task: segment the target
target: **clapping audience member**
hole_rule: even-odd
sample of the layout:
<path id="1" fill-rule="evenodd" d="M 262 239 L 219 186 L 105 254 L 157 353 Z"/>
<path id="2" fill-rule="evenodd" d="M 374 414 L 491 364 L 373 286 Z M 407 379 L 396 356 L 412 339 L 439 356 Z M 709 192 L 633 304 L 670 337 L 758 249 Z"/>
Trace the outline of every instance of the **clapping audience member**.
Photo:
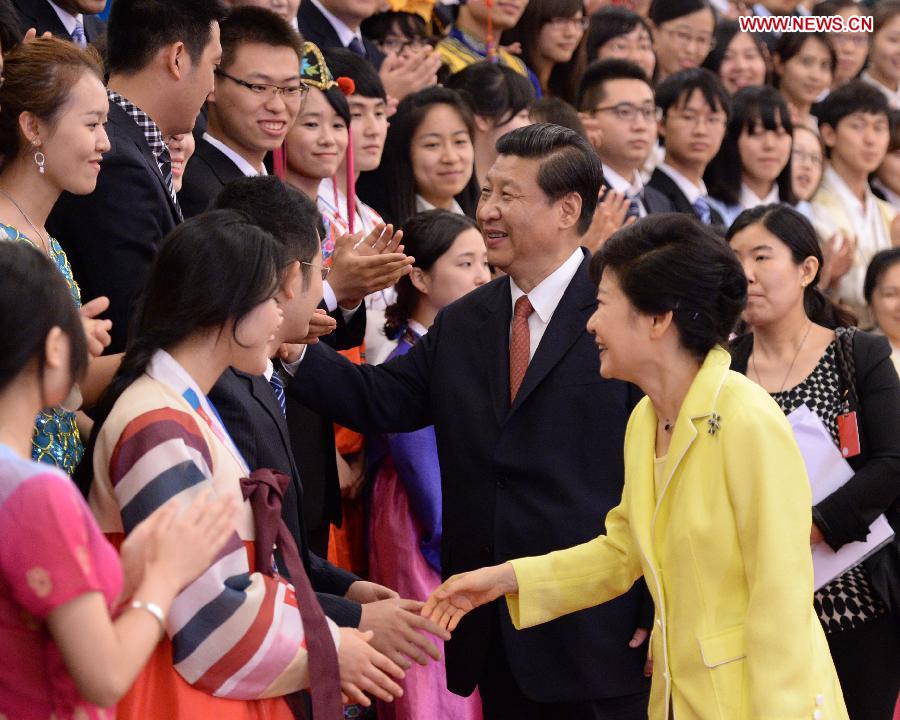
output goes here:
<path id="1" fill-rule="evenodd" d="M 579 80 L 586 64 L 586 56 L 584 38 L 589 22 L 585 15 L 581 0 L 529 0 L 524 12 L 516 25 L 503 34 L 502 43 L 508 46 L 517 43 L 522 49 L 522 56 L 527 65 L 535 74 L 539 82 L 542 95 L 561 98 L 574 104 Z"/>
<path id="2" fill-rule="evenodd" d="M 609 5 L 592 14 L 586 40 L 586 53 L 588 63 L 598 60 L 614 58 L 629 60 L 641 67 L 649 79 L 653 80 L 656 67 L 656 60 L 650 28 L 645 19 L 635 12 L 623 6 Z"/>
<path id="3" fill-rule="evenodd" d="M 295 693 L 311 686 L 312 708 L 319 716 L 336 717 L 341 707 L 341 691 L 353 701 L 368 704 L 364 689 L 387 700 L 401 692 L 391 678 L 402 678 L 402 669 L 367 644 L 372 636 L 349 628 L 339 629 L 324 617 L 290 535 L 281 523 L 280 498 L 289 479 L 269 469 L 250 469 L 207 396 L 227 367 L 256 376 L 265 371 L 283 315 L 276 298 L 284 273 L 282 247 L 270 234 L 251 224 L 239 213 L 215 210 L 187 221 L 167 238 L 151 269 L 123 362 L 99 412 L 90 450 L 93 476 L 87 495 L 101 528 L 111 539 L 120 540 L 169 500 L 183 506 L 204 487 L 240 506 L 235 531 L 212 565 L 174 600 L 170 616 L 162 618 L 167 633 L 119 710 L 119 719 L 144 718 L 153 715 L 178 720 L 208 716 L 223 718 L 267 717 L 288 720 L 306 701 Z M 293 588 L 274 568 L 273 543 L 288 571 Z"/>
<path id="4" fill-rule="evenodd" d="M 891 225 L 896 214 L 889 204 L 877 198 L 868 184 L 869 177 L 882 163 L 887 152 L 890 136 L 889 108 L 886 97 L 875 88 L 862 81 L 853 81 L 831 92 L 819 109 L 820 131 L 828 152 L 828 160 L 821 186 L 812 200 L 814 221 L 821 237 L 828 238 L 838 231 L 856 237 L 858 241 L 852 266 L 839 283 L 838 298 L 850 306 L 860 317 L 865 318 L 863 288 L 866 266 L 877 251 L 891 247 Z"/>
<path id="5" fill-rule="evenodd" d="M 674 208 L 670 201 L 660 192 L 644 185 L 639 171 L 655 145 L 657 134 L 657 114 L 653 90 L 647 78 L 638 66 L 626 60 L 612 59 L 593 62 L 582 78 L 578 94 L 578 111 L 591 120 L 591 129 L 598 134 L 594 146 L 603 163 L 604 175 L 609 190 L 624 194 L 630 204 L 629 216 L 642 217 L 652 212 L 671 212 Z"/>
<path id="6" fill-rule="evenodd" d="M 52 209 L 46 227 L 65 249 L 85 297 L 109 297 L 112 340 L 108 352 L 122 352 L 129 324 L 148 269 L 164 236 L 181 222 L 181 211 L 174 193 L 170 156 L 163 137 L 191 132 L 200 109 L 214 85 L 214 70 L 221 58 L 218 21 L 226 12 L 219 0 L 144 0 L 137 2 L 114 3 L 108 26 L 108 121 L 106 128 L 112 148 L 104 155 L 95 191 L 88 195 L 63 194 Z"/>
<path id="7" fill-rule="evenodd" d="M 110 322 L 94 319 L 108 308 L 106 297 L 92 298 L 82 307 L 82 293 L 64 249 L 46 228 L 48 213 L 63 191 L 83 196 L 95 190 L 103 156 L 111 148 L 104 126 L 108 109 L 101 68 L 91 55 L 64 41 L 46 37 L 20 45 L 5 56 L 4 83 L 0 89 L 0 147 L 3 153 L 0 168 L 0 238 L 26 242 L 51 259 L 67 282 L 74 306 L 79 307 L 91 344 L 92 359 L 73 396 L 64 399 L 63 407 L 49 405 L 36 415 L 32 452 L 33 459 L 53 464 L 71 475 L 82 457 L 83 445 L 75 411 L 85 402 L 89 407 L 97 400 L 117 367 L 118 358 L 98 358 L 109 341 Z"/>
<path id="8" fill-rule="evenodd" d="M 215 71 L 215 85 L 207 100 L 207 129 L 197 144 L 195 154 L 184 173 L 184 186 L 178 197 L 185 217 L 191 217 L 209 209 L 225 185 L 239 178 L 266 174 L 264 160 L 267 154 L 281 147 L 303 105 L 307 90 L 300 78 L 300 66 L 303 49 L 301 38 L 285 20 L 271 11 L 255 7 L 244 7 L 233 10 L 221 24 L 222 59 Z"/>
<path id="9" fill-rule="evenodd" d="M 791 156 L 793 126 L 788 108 L 778 91 L 768 86 L 755 86 L 741 89 L 732 97 L 732 111 L 720 150 L 708 166 L 704 177 L 713 205 L 723 218 L 727 228 L 744 209 L 781 202 L 793 205 L 797 202 L 792 185 Z"/>
<path id="10" fill-rule="evenodd" d="M 865 299 L 870 309 L 875 328 L 887 337 L 891 345 L 891 357 L 896 369 L 900 372 L 900 248 L 893 248 L 876 253 L 867 269 L 864 286 Z"/>
<path id="11" fill-rule="evenodd" d="M 693 213 L 702 223 L 721 226 L 724 220 L 710 204 L 703 178 L 707 166 L 719 151 L 731 111 L 730 98 L 716 76 L 706 69 L 696 68 L 679 72 L 660 83 L 656 91 L 656 103 L 661 113 L 659 132 L 665 146 L 665 159 L 653 172 L 648 185 L 668 197 L 677 212 Z"/>
<path id="12" fill-rule="evenodd" d="M 654 0 L 650 8 L 649 17 L 653 34 L 653 45 L 657 62 L 657 78 L 660 82 L 676 72 L 700 66 L 714 45 L 715 14 L 708 0 Z"/>
<path id="13" fill-rule="evenodd" d="M 413 215 L 424 210 L 439 208 L 462 214 L 473 215 L 477 190 L 474 169 L 474 150 L 475 124 L 471 110 L 455 91 L 441 87 L 427 89 L 406 98 L 400 105 L 389 126 L 385 154 L 390 160 L 385 170 L 390 192 L 385 208 L 378 208 L 385 219 L 400 227 Z"/>
<path id="14" fill-rule="evenodd" d="M 900 0 L 884 0 L 875 5 L 873 10 L 874 28 L 868 60 L 868 65 L 861 78 L 878 88 L 887 98 L 891 109 L 900 110 L 900 63 L 896 60 L 900 46 Z"/>
<path id="15" fill-rule="evenodd" d="M 524 77 L 504 66 L 485 61 L 471 65 L 450 77 L 446 86 L 457 91 L 469 107 L 474 119 L 475 176 L 479 184 L 483 183 L 487 173 L 497 156 L 496 141 L 508 132 L 531 123 L 530 111 L 536 99 L 533 88 Z"/>
<path id="16" fill-rule="evenodd" d="M 811 111 L 813 104 L 831 87 L 837 64 L 837 56 L 831 43 L 826 35 L 819 33 L 783 33 L 775 46 L 773 52 L 774 83 L 787 102 L 795 124 L 816 128 L 817 122 Z"/>
<path id="17" fill-rule="evenodd" d="M 835 68 L 832 84 L 832 88 L 836 88 L 849 81 L 857 78 L 865 66 L 872 38 L 868 32 L 847 32 L 829 32 L 829 37 L 834 47 L 837 57 L 837 64 Z M 858 17 L 862 15 L 864 10 L 856 0 L 822 0 L 813 7 L 813 14 L 820 16 L 839 16 L 846 20 L 852 17 Z"/>
<path id="18" fill-rule="evenodd" d="M 199 493 L 182 514 L 170 503 L 137 527 L 121 548 L 121 560 L 101 531 L 70 478 L 58 470 L 31 461 L 33 421 L 44 406 L 60 404 L 84 375 L 88 361 L 87 341 L 68 286 L 50 260 L 26 244 L 3 243 L 0 248 L 0 401 L 3 426 L 0 435 L 0 522 L 4 541 L 0 550 L 0 621 L 4 629 L 0 691 L 0 714 L 21 720 L 60 718 L 107 718 L 115 714 L 114 706 L 134 681 L 156 645 L 175 596 L 206 569 L 235 530 L 232 518 L 238 505 L 231 496 L 211 503 L 209 493 Z M 22 297 L 28 298 L 28 312 L 21 312 Z"/>
<path id="19" fill-rule="evenodd" d="M 741 31 L 737 22 L 733 20 L 721 20 L 716 25 L 714 46 L 704 61 L 702 66 L 716 74 L 722 82 L 727 92 L 732 95 L 744 87 L 762 85 L 766 84 L 769 73 L 769 51 L 758 35 Z"/>
<path id="20" fill-rule="evenodd" d="M 820 244 L 811 223 L 786 205 L 768 205 L 743 212 L 729 230 L 728 240 L 740 259 L 749 282 L 749 299 L 743 318 L 752 331 L 734 343 L 732 366 L 768 391 L 786 416 L 803 406 L 817 415 L 838 448 L 849 448 L 850 438 L 839 426 L 841 414 L 852 412 L 859 445 L 842 453 L 855 474 L 848 481 L 813 506 L 809 544 L 824 543 L 834 551 L 868 536 L 870 524 L 885 511 L 895 528 L 900 527 L 896 507 L 900 466 L 900 385 L 887 339 L 854 329 L 852 316 L 833 306 L 817 286 L 823 261 Z M 850 718 L 890 718 L 900 690 L 900 625 L 897 609 L 886 607 L 896 567 L 891 570 L 890 557 L 897 557 L 899 540 L 895 541 L 815 590 L 814 607 L 823 626 Z"/>
<path id="21" fill-rule="evenodd" d="M 370 471 L 374 474 L 369 522 L 369 572 L 374 581 L 396 589 L 402 596 L 423 602 L 440 583 L 442 524 L 441 476 L 433 425 L 413 432 L 392 434 L 380 438 L 377 463 Z M 412 272 L 397 284 L 397 302 L 388 308 L 385 331 L 395 347 L 386 360 L 406 354 L 428 332 L 440 310 L 491 279 L 484 240 L 472 219 L 443 210 L 431 210 L 411 217 L 404 227 L 404 243 L 408 252 L 417 259 Z M 442 662 L 423 667 L 412 667 L 400 684 L 406 692 L 389 707 L 378 707 L 386 717 L 407 720 L 432 717 L 444 720 L 481 720 L 480 700 L 477 692 L 465 699 L 447 690 L 446 670 Z"/>

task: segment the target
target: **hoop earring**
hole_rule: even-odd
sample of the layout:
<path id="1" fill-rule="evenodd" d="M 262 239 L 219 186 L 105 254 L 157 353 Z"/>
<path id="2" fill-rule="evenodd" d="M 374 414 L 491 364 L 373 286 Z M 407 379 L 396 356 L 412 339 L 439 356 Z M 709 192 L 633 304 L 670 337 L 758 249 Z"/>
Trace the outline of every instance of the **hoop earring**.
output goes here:
<path id="1" fill-rule="evenodd" d="M 45 169 L 46 159 L 44 154 L 39 150 L 37 150 L 34 155 L 34 161 L 38 168 L 40 174 L 45 174 Z"/>

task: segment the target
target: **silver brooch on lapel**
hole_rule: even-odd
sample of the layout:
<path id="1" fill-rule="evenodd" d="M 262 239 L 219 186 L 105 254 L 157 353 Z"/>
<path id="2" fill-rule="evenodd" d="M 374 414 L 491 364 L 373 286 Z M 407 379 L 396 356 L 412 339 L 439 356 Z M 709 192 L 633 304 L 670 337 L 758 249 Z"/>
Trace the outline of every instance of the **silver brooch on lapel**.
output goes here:
<path id="1" fill-rule="evenodd" d="M 720 430 L 722 417 L 716 413 L 712 413 L 708 420 L 708 434 L 714 435 Z"/>

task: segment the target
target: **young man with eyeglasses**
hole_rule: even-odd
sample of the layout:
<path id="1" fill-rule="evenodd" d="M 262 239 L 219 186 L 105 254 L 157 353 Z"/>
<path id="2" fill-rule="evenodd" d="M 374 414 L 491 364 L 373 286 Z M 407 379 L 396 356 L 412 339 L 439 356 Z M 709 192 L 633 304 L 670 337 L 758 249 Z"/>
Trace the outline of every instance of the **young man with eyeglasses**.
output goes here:
<path id="1" fill-rule="evenodd" d="M 301 108 L 308 87 L 300 79 L 302 39 L 283 18 L 271 11 L 256 7 L 237 7 L 221 24 L 222 62 L 215 72 L 215 86 L 207 101 L 208 115 L 207 129 L 198 143 L 195 153 L 187 165 L 179 198 L 185 217 L 197 215 L 208 209 L 225 185 L 239 178 L 267 174 L 263 162 L 266 154 L 281 146 Z"/>
<path id="2" fill-rule="evenodd" d="M 730 98 L 718 78 L 707 69 L 693 68 L 676 73 L 667 78 L 657 87 L 656 104 L 660 111 L 659 134 L 665 144 L 665 158 L 652 175 L 648 185 L 664 194 L 672 203 L 676 212 L 692 213 L 705 224 L 720 227 L 724 225 L 722 217 L 709 203 L 703 176 L 707 166 L 718 152 L 724 137 L 730 111 Z"/>
<path id="3" fill-rule="evenodd" d="M 672 202 L 658 190 L 644 185 L 639 171 L 655 145 L 657 137 L 657 113 L 653 90 L 643 70 L 631 61 L 620 59 L 609 59 L 593 63 L 583 75 L 578 93 L 578 109 L 585 117 L 583 122 L 590 126 L 590 135 L 596 138 L 595 148 L 603 164 L 604 177 L 610 189 L 624 194 L 629 200 L 628 216 L 643 217 L 650 213 L 675 211 Z"/>

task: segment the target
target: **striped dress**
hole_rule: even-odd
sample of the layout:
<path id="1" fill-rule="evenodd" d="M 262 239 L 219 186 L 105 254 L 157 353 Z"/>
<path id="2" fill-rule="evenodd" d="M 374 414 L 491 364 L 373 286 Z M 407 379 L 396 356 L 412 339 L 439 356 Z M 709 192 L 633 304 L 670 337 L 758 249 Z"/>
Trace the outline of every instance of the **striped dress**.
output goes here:
<path id="1" fill-rule="evenodd" d="M 293 717 L 281 696 L 308 685 L 307 661 L 302 624 L 292 586 L 282 579 L 253 571 L 254 522 L 250 505 L 242 500 L 239 480 L 250 472 L 210 403 L 187 372 L 165 350 L 156 353 L 146 372 L 121 395 L 101 430 L 94 454 L 94 479 L 89 500 L 102 529 L 115 543 L 173 496 L 185 505 L 205 487 L 211 487 L 217 495 L 232 494 L 240 506 L 235 534 L 207 571 L 176 598 L 167 621 L 167 634 L 137 682 L 119 706 L 119 720 L 185 720 L 206 717 L 222 720 L 279 720 Z M 337 628 L 329 621 L 334 639 L 338 642 Z"/>

